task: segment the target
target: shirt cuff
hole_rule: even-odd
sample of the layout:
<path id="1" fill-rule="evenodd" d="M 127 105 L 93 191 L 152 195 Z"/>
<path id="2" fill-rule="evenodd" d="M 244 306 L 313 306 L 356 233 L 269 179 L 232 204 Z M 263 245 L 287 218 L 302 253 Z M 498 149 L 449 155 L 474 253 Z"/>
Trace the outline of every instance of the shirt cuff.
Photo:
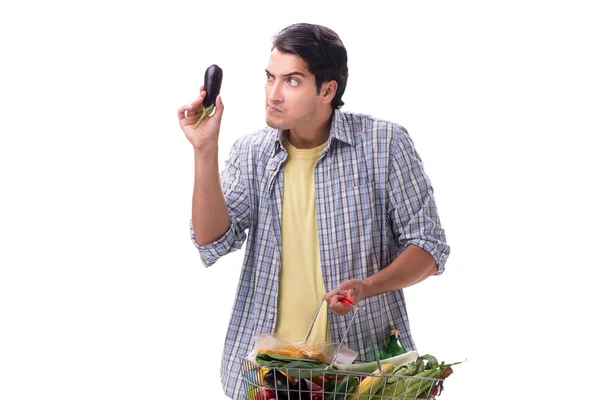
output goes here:
<path id="1" fill-rule="evenodd" d="M 404 250 L 408 245 L 412 244 L 421 248 L 429 253 L 434 259 L 437 265 L 437 271 L 435 275 L 441 275 L 445 269 L 445 265 L 449 255 L 449 246 L 444 243 L 436 243 L 429 241 L 421 239 L 413 239 L 405 242 L 406 246 L 401 250 Z"/>
<path id="2" fill-rule="evenodd" d="M 195 238 L 195 235 L 193 229 L 192 223 L 190 220 L 190 232 L 192 241 L 199 252 L 201 260 L 205 267 L 208 267 L 212 265 L 221 257 L 228 254 L 235 241 L 235 233 L 231 224 L 230 224 L 228 229 L 222 237 L 211 243 L 203 246 L 199 245 Z"/>

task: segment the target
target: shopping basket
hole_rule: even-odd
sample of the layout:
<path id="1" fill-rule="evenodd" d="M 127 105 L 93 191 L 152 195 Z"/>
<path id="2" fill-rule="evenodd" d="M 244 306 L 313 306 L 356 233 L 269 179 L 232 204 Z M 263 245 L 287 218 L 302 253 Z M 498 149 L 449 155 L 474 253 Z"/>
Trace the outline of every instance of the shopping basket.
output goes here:
<path id="1" fill-rule="evenodd" d="M 434 399 L 443 389 L 443 377 L 411 376 L 404 376 L 392 374 L 388 368 L 384 373 L 378 355 L 376 360 L 378 368 L 372 373 L 345 371 L 338 368 L 335 363 L 346 336 L 358 313 L 364 307 L 354 306 L 352 318 L 329 364 L 322 368 L 279 368 L 262 366 L 242 355 L 238 356 L 241 362 L 242 388 L 247 400 L 383 400 Z M 306 336 L 307 341 L 322 305 L 321 302 Z M 267 374 L 271 374 L 270 380 L 270 388 L 265 384 Z"/>

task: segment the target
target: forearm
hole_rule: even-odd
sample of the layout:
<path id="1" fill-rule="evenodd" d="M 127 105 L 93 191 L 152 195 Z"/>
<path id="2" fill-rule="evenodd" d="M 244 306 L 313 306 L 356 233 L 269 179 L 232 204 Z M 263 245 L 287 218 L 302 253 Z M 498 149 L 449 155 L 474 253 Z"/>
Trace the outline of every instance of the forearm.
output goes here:
<path id="1" fill-rule="evenodd" d="M 195 166 L 195 176 L 192 203 L 192 223 L 196 242 L 201 246 L 209 244 L 223 236 L 229 227 L 229 216 L 228 211 L 221 187 L 220 182 L 218 162 L 218 153 L 216 145 L 212 149 L 194 150 Z"/>
<path id="2" fill-rule="evenodd" d="M 392 263 L 385 268 L 367 278 L 363 281 L 367 297 L 405 288 L 420 282 L 437 272 L 437 265 L 433 257 L 426 251 L 415 245 L 409 245 Z"/>

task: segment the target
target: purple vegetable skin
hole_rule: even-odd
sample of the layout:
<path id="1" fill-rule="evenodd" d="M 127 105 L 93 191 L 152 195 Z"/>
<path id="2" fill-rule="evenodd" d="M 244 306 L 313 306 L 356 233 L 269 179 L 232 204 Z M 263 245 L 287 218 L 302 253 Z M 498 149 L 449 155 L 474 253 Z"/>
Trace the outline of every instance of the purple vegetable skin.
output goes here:
<path id="1" fill-rule="evenodd" d="M 206 92 L 206 96 L 203 101 L 202 106 L 202 115 L 194 127 L 194 129 L 209 115 L 211 114 L 215 107 L 216 99 L 220 92 L 223 75 L 222 69 L 218 65 L 214 64 L 206 69 L 204 77 L 204 89 Z"/>

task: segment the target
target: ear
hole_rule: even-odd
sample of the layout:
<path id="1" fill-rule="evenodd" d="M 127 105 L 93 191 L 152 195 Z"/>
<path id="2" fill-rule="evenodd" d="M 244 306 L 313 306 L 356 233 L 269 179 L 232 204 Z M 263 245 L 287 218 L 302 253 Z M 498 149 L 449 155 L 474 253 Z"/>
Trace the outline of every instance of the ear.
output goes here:
<path id="1" fill-rule="evenodd" d="M 325 103 L 331 103 L 336 94 L 338 86 L 338 83 L 334 80 L 330 80 L 332 81 L 323 82 L 321 89 L 321 93 L 322 101 Z"/>

